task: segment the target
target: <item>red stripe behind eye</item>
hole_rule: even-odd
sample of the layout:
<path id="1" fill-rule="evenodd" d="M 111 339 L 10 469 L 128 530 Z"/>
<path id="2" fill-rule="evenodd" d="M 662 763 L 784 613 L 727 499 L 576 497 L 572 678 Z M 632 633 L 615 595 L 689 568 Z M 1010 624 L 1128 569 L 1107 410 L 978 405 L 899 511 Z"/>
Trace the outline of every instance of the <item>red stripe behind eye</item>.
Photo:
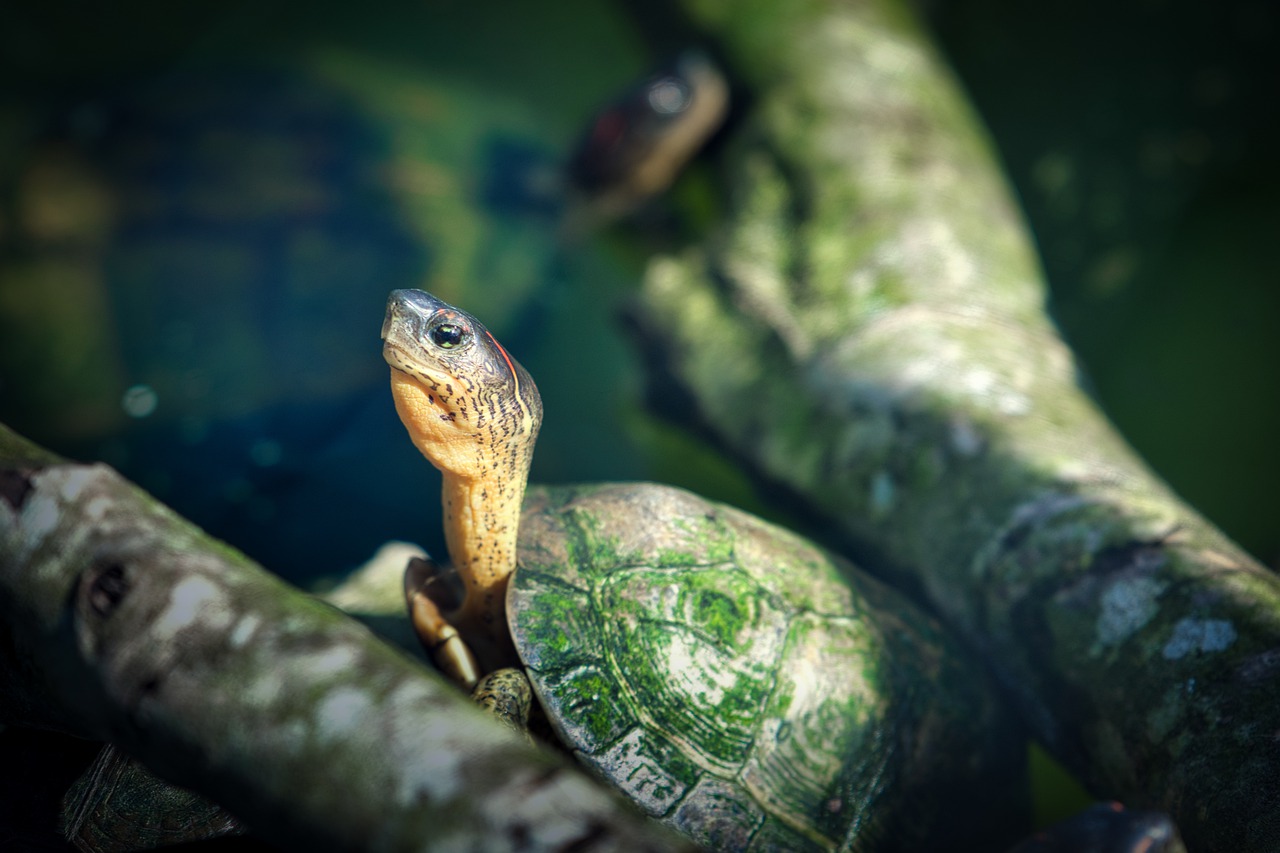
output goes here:
<path id="1" fill-rule="evenodd" d="M 511 373 L 517 395 L 519 394 L 519 381 L 512 360 L 506 351 L 502 346 L 486 328 L 485 330 L 486 334 L 502 356 L 506 362 Z"/>

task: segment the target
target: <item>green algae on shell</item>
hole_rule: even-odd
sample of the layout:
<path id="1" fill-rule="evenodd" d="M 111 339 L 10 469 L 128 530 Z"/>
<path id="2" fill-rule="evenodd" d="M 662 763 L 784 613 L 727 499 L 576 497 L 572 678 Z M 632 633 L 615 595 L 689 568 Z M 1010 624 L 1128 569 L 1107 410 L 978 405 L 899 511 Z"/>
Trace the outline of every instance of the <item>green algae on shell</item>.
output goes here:
<path id="1" fill-rule="evenodd" d="M 722 849 L 914 849 L 936 842 L 1008 840 L 1021 826 L 1022 743 L 981 673 L 929 618 L 900 596 L 799 537 L 739 511 L 666 486 L 630 484 L 532 490 L 523 516 L 519 563 L 507 601 L 513 638 L 555 731 L 578 758 L 623 791 L 647 813 L 682 830 L 702 845 Z"/>

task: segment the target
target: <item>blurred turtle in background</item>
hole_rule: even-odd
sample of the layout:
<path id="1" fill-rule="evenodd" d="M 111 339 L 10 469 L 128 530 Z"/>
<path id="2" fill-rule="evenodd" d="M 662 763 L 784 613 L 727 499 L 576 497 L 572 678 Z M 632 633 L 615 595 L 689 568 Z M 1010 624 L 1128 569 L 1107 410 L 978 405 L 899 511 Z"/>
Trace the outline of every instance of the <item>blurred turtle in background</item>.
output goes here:
<path id="1" fill-rule="evenodd" d="M 634 212 L 669 188 L 680 172 L 722 125 L 729 111 L 729 86 L 725 77 L 705 53 L 690 48 L 608 102 L 591 119 L 564 164 L 550 167 L 539 153 L 512 139 L 498 140 L 490 146 L 490 171 L 483 193 L 484 200 L 495 207 L 558 215 L 562 218 L 562 234 L 573 237 Z"/>
<path id="2" fill-rule="evenodd" d="M 705 54 L 690 49 L 601 110 L 579 142 L 566 168 L 571 191 L 582 198 L 591 214 L 608 219 L 626 215 L 670 186 L 679 172 L 723 123 L 728 111 L 729 91 L 725 78 Z"/>

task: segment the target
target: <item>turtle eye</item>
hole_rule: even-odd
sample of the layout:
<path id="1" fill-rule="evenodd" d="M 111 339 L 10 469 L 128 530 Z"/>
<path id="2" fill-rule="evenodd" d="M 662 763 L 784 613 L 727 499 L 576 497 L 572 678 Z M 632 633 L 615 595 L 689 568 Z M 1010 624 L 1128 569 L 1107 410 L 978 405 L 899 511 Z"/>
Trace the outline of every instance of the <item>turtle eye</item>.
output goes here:
<path id="1" fill-rule="evenodd" d="M 452 349 L 463 343 L 466 337 L 466 330 L 460 325 L 453 323 L 441 323 L 430 330 L 429 335 L 433 343 L 443 349 Z"/>

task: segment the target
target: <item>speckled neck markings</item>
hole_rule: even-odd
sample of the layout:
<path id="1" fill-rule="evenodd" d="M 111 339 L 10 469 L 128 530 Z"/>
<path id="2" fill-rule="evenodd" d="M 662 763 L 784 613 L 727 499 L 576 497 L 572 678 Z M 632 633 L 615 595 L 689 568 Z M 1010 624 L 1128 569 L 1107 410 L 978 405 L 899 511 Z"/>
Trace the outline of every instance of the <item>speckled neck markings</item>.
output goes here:
<path id="1" fill-rule="evenodd" d="M 444 528 L 450 557 L 464 582 L 466 593 L 461 607 L 447 618 L 469 639 L 482 662 L 491 665 L 511 648 L 504 613 L 507 582 L 514 568 L 520 512 L 533 450 L 542 417 L 542 403 L 533 379 L 474 317 L 420 290 L 398 290 L 391 293 L 382 330 L 384 357 L 391 368 L 391 387 L 397 411 L 414 444 L 443 475 Z"/>

